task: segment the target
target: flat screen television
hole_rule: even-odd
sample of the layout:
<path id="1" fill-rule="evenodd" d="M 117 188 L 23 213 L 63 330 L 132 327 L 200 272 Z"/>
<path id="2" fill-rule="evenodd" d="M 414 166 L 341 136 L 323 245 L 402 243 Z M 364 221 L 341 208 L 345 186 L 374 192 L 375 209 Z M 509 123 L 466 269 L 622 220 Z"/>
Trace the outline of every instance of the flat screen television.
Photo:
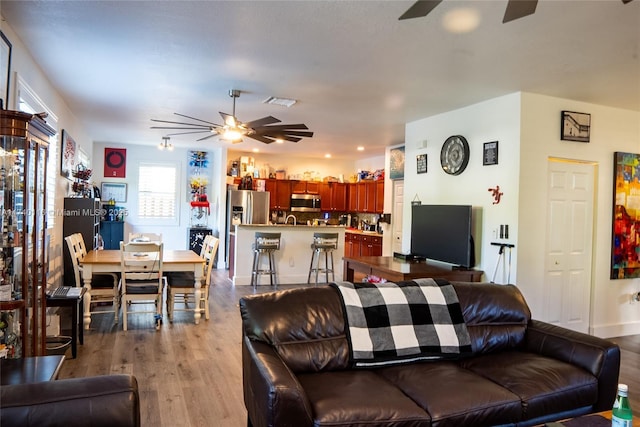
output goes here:
<path id="1" fill-rule="evenodd" d="M 472 236 L 472 207 L 468 205 L 420 205 L 412 207 L 411 238 L 411 255 L 468 268 L 472 268 L 475 264 L 474 244 Z"/>

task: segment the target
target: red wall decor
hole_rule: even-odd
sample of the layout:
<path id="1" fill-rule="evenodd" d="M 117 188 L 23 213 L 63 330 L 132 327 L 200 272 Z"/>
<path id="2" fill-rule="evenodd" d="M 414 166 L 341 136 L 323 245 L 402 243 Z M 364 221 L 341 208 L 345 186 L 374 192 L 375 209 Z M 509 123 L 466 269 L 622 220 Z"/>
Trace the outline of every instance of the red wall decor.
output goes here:
<path id="1" fill-rule="evenodd" d="M 105 148 L 104 159 L 104 177 L 109 177 L 126 178 L 126 149 Z"/>

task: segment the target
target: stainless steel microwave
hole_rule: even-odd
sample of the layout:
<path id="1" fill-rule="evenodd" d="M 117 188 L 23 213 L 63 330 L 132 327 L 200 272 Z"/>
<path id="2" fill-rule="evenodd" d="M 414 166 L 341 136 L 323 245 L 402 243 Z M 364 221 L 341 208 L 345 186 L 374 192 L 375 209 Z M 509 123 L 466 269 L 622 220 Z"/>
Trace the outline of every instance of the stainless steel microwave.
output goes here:
<path id="1" fill-rule="evenodd" d="M 296 212 L 321 212 L 321 199 L 319 195 L 315 194 L 292 194 L 290 202 L 290 210 Z"/>

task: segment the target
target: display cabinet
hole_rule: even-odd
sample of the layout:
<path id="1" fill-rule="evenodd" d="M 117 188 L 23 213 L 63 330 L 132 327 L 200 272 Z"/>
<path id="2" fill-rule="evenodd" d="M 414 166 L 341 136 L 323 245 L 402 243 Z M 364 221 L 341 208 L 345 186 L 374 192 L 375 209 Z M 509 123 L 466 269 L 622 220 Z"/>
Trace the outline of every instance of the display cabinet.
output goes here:
<path id="1" fill-rule="evenodd" d="M 46 249 L 46 181 L 49 138 L 56 133 L 41 116 L 16 111 L 0 110 L 0 208 L 2 221 L 0 239 L 0 309 L 0 340 L 6 357 L 36 356 L 45 354 L 46 318 L 45 314 L 46 308 L 45 297 L 47 264 Z"/>

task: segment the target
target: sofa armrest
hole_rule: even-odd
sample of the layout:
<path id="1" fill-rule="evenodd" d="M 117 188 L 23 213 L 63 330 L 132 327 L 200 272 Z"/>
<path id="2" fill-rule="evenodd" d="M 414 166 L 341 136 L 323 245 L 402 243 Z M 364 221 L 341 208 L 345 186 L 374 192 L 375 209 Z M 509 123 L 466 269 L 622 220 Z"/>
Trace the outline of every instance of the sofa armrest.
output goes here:
<path id="1" fill-rule="evenodd" d="M 525 344 L 527 350 L 533 352 L 567 362 L 580 367 L 593 374 L 598 380 L 598 400 L 594 407 L 594 411 L 602 411 L 610 409 L 616 396 L 620 365 L 620 349 L 614 342 L 586 334 L 577 332 L 536 320 L 531 320 L 527 328 Z"/>
<path id="2" fill-rule="evenodd" d="M 0 423 L 3 427 L 18 426 L 43 426 L 58 425 L 71 426 L 90 425 L 94 427 L 127 426 L 140 426 L 140 407 L 137 381 L 135 377 L 128 375 L 108 375 L 102 376 L 56 380 L 45 382 L 0 386 Z"/>
<path id="3" fill-rule="evenodd" d="M 312 410 L 306 394 L 292 372 L 284 363 L 272 347 L 264 343 L 250 340 L 244 335 L 243 340 L 243 381 L 244 399 L 250 423 L 254 427 L 280 426 L 303 427 L 312 425 Z"/>

